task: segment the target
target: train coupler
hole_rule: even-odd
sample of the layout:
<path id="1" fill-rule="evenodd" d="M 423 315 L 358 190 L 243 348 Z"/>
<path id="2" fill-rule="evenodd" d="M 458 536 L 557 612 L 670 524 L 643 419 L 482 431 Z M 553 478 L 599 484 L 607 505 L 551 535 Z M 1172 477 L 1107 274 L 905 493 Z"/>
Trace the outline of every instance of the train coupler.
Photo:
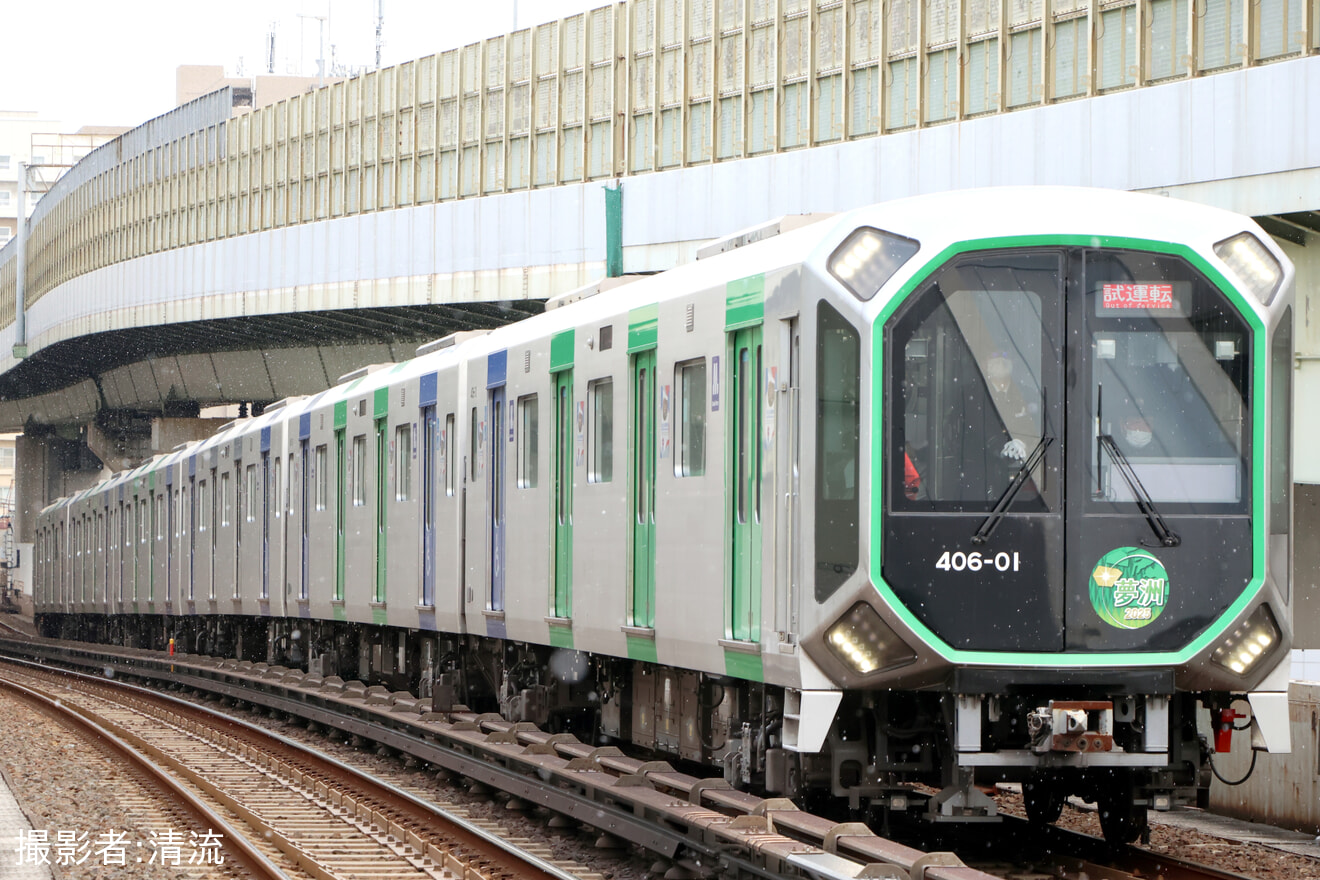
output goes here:
<path id="1" fill-rule="evenodd" d="M 1028 730 L 1031 736 L 1031 750 L 1039 754 L 1054 752 L 1067 752 L 1082 753 L 1111 751 L 1113 747 L 1113 701 L 1051 701 L 1047 706 L 1039 707 L 1027 715 Z"/>

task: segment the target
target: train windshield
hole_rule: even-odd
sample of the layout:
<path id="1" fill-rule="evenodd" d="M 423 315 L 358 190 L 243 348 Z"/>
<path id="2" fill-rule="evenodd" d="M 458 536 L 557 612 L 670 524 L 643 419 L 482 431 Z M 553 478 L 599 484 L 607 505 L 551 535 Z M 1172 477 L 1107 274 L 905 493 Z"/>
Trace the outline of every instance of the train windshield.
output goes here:
<path id="1" fill-rule="evenodd" d="M 963 253 L 954 257 L 917 286 L 885 325 L 884 581 L 939 637 L 956 648 L 1014 651 L 1158 651 L 1183 645 L 1233 601 L 1251 577 L 1250 554 L 1223 554 L 1223 548 L 1250 546 L 1251 477 L 1250 331 L 1228 298 L 1184 259 L 1159 253 L 1062 247 Z M 1119 548 L 1154 547 L 1176 590 L 1128 609 L 1119 623 L 1100 617 L 1088 586 L 1099 561 Z"/>
<path id="2" fill-rule="evenodd" d="M 1248 436 L 1246 327 L 1189 265 L 1168 256 L 1109 251 L 1088 253 L 1085 260 L 1086 340 L 1091 356 L 1088 409 L 1095 423 L 1090 460 L 1091 498 L 1098 503 L 1134 503 L 1141 488 L 1155 503 L 1223 506 L 1244 502 L 1247 440 Z M 1141 487 L 1124 475 L 1124 458 Z"/>
<path id="3" fill-rule="evenodd" d="M 1073 449 L 1072 479 L 1087 478 L 1089 503 L 1102 509 L 1126 510 L 1140 498 L 1161 505 L 1226 512 L 1245 505 L 1249 427 L 1247 388 L 1247 328 L 1222 295 L 1181 259 L 1163 255 L 1123 251 L 975 253 L 957 259 L 931 277 L 894 324 L 890 342 L 894 366 L 890 509 L 973 512 L 992 509 L 1017 479 L 1011 506 L 1015 512 L 1048 511 L 1062 502 L 1049 483 L 1052 464 L 1065 447 Z"/>
<path id="4" fill-rule="evenodd" d="M 1014 500 L 1016 509 L 1040 509 L 1046 503 L 1044 461 L 1031 455 L 1057 433 L 1049 403 L 1060 395 L 1053 379 L 1061 354 L 1060 298 L 1063 270 L 1060 253 L 1024 254 L 965 257 L 939 272 L 896 328 L 892 342 L 902 350 L 897 432 L 904 450 L 900 508 L 973 511 L 989 509 L 1030 461 L 1023 487 Z"/>

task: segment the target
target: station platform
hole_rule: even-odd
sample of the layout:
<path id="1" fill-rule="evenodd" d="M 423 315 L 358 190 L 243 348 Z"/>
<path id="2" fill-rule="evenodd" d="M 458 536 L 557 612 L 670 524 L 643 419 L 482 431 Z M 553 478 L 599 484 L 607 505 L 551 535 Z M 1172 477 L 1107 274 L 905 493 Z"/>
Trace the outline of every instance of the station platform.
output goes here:
<path id="1" fill-rule="evenodd" d="M 1192 830 L 1239 843 L 1253 843 L 1288 853 L 1320 860 L 1320 837 L 1259 823 L 1229 817 L 1198 809 L 1188 809 L 1166 812 L 1149 811 L 1148 815 L 1151 825 L 1162 825 Z"/>
<path id="2" fill-rule="evenodd" d="M 52 873 L 46 864 L 32 864 L 35 860 L 30 851 L 20 848 L 20 838 L 25 838 L 32 829 L 31 824 L 20 808 L 10 788 L 8 780 L 0 771 L 0 876 L 8 880 L 51 880 Z M 53 858 L 53 852 L 48 857 Z"/>

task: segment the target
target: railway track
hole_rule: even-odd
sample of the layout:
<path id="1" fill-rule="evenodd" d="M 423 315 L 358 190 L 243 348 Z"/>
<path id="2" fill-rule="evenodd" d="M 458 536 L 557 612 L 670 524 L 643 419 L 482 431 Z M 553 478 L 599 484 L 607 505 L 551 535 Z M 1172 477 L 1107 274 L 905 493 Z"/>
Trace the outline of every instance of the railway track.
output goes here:
<path id="1" fill-rule="evenodd" d="M 477 714 L 458 707 L 443 715 L 426 711 L 412 695 L 313 677 L 277 667 L 191 656 L 161 659 L 158 653 L 113 649 L 113 656 L 82 646 L 39 650 L 41 654 L 163 679 L 290 714 L 370 740 L 574 818 L 660 855 L 694 877 L 730 871 L 748 876 L 888 877 L 930 880 L 988 880 L 991 876 L 1118 879 L 1164 877 L 1180 880 L 1241 880 L 1238 875 L 1132 848 L 1113 850 L 1098 839 L 1054 829 L 1047 850 L 1067 856 L 1048 856 L 1027 870 L 1004 862 L 967 865 L 949 851 L 926 852 L 879 837 L 861 823 L 840 823 L 801 811 L 787 800 L 762 798 L 732 789 L 724 780 L 700 779 L 677 771 L 667 763 L 641 761 L 612 748 L 597 748 L 564 734 L 550 735 L 527 724 L 513 724 L 493 714 Z"/>
<path id="2" fill-rule="evenodd" d="M 220 864 L 178 866 L 181 877 L 204 878 L 223 876 L 261 880 L 288 880 L 288 875 L 256 847 L 221 814 L 123 738 L 90 717 L 79 713 L 55 695 L 0 677 L 0 689 L 28 703 L 65 726 L 90 751 L 100 751 L 122 766 L 125 774 L 118 783 L 119 799 L 126 809 L 165 823 L 170 828 L 191 834 L 218 834 L 227 844 Z"/>
<path id="3" fill-rule="evenodd" d="M 12 692 L 36 703 L 62 719 L 114 744 L 119 755 L 160 780 L 165 791 L 195 808 L 195 825 L 221 833 L 227 854 L 235 852 L 242 876 L 283 880 L 290 878 L 462 878 L 466 880 L 504 880 L 510 878 L 561 880 L 585 875 L 580 866 L 556 867 L 544 859 L 346 766 L 253 727 L 224 718 L 201 707 L 79 677 L 57 681 L 54 672 L 15 672 L 11 666 L 0 683 Z"/>
<path id="4" fill-rule="evenodd" d="M 1250 876 L 1133 846 L 1112 846 L 1100 837 L 1058 826 L 1034 827 L 1019 816 L 1004 814 L 1000 825 L 967 830 L 953 847 L 969 862 L 991 874 L 1016 880 L 1151 880 L 1250 880 Z"/>

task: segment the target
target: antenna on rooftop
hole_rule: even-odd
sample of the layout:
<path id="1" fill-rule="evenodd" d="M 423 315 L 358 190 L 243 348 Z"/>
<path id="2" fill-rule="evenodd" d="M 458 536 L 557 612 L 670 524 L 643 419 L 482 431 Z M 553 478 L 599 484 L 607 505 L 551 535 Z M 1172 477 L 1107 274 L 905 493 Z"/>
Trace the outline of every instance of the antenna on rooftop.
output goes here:
<path id="1" fill-rule="evenodd" d="M 383 0 L 377 0 L 377 16 L 375 38 L 376 36 L 375 49 L 375 65 L 376 69 L 380 69 L 383 41 Z"/>
<path id="2" fill-rule="evenodd" d="M 275 46 L 276 36 L 275 25 L 273 21 L 267 34 L 267 74 L 274 74 L 275 70 Z"/>

